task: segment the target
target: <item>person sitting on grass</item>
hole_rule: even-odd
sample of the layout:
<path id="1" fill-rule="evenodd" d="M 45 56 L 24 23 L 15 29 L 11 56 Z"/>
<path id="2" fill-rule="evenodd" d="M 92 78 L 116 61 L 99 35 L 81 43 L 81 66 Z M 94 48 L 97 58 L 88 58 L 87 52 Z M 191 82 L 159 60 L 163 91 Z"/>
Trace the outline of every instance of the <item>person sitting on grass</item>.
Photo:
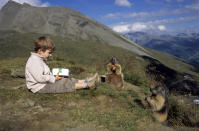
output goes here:
<path id="1" fill-rule="evenodd" d="M 62 93 L 75 91 L 76 89 L 91 88 L 95 88 L 99 82 L 100 82 L 98 73 L 96 73 L 93 77 L 87 78 L 83 80 L 79 80 L 74 78 L 66 78 L 62 77 L 58 74 L 55 76 L 52 74 L 48 66 L 45 61 L 50 57 L 51 57 L 54 50 L 55 50 L 55 46 L 52 40 L 49 38 L 43 36 L 37 39 L 34 44 L 35 44 L 34 52 L 31 52 L 31 55 L 28 60 L 26 64 L 25 71 L 26 84 L 28 89 L 32 92 L 35 93 Z"/>

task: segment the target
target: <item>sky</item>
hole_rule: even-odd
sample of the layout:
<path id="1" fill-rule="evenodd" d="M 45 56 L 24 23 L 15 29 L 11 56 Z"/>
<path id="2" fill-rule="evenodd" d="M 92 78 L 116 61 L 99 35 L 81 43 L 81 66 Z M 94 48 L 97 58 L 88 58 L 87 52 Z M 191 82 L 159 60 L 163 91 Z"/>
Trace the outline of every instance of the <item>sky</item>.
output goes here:
<path id="1" fill-rule="evenodd" d="M 146 32 L 152 34 L 165 34 L 188 33 L 199 33 L 199 0 L 12 0 L 22 4 L 25 2 L 30 4 L 34 6 L 62 6 L 74 9 L 79 11 L 85 15 L 111 28 L 115 31 L 120 33 L 137 32 L 137 31 L 142 32 Z M 5 3 L 9 0 L 0 0 L 0 9 Z"/>

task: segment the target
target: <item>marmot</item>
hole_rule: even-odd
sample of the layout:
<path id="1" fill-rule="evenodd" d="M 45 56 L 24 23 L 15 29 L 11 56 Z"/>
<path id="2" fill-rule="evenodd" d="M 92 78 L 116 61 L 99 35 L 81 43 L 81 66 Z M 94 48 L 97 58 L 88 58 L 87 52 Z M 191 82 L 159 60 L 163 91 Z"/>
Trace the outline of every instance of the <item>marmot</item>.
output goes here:
<path id="1" fill-rule="evenodd" d="M 150 89 L 150 90 L 152 94 L 151 96 L 147 97 L 146 96 L 146 100 L 152 109 L 152 110 L 154 113 L 154 117 L 160 122 L 165 122 L 167 120 L 168 114 L 168 100 L 166 94 L 166 89 L 165 91 L 164 87 L 160 86 L 156 86 L 156 87 Z"/>
<path id="2" fill-rule="evenodd" d="M 115 88 L 120 89 L 124 88 L 124 83 L 122 71 L 121 66 L 118 62 L 118 60 L 114 57 L 112 58 L 111 59 L 107 65 L 106 81 L 108 83 L 112 86 L 111 87 Z"/>

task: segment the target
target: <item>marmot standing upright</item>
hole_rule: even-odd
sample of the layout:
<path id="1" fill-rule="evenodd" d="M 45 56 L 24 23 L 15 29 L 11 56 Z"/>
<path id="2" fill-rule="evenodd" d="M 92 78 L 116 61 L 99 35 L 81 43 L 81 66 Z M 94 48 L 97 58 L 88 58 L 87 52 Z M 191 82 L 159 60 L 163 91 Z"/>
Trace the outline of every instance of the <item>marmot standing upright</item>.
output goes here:
<path id="1" fill-rule="evenodd" d="M 165 91 L 164 87 L 160 86 L 155 86 L 155 87 L 150 89 L 150 90 L 152 94 L 151 96 L 147 97 L 146 96 L 146 100 L 152 109 L 153 113 L 154 113 L 154 117 L 160 122 L 163 122 L 167 120 L 168 114 L 168 100 L 166 94 L 166 89 Z"/>
<path id="2" fill-rule="evenodd" d="M 111 87 L 115 88 L 120 89 L 124 88 L 124 82 L 123 77 L 122 70 L 121 66 L 118 61 L 117 58 L 114 57 L 112 58 L 111 59 L 107 65 L 106 81 L 108 83 L 112 86 Z"/>

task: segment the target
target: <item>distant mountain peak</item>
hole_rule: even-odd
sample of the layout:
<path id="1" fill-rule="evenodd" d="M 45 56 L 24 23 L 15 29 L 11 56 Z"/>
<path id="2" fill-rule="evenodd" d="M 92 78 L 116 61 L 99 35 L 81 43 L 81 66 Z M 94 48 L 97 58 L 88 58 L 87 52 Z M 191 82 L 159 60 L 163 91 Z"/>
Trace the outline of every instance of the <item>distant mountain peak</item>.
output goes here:
<path id="1" fill-rule="evenodd" d="M 2 7 L 1 11 L 6 10 L 13 8 L 21 7 L 22 5 L 21 4 L 11 0 L 10 0 Z"/>
<path id="2" fill-rule="evenodd" d="M 32 6 L 31 5 L 25 2 L 24 1 L 23 6 L 28 7 Z"/>
<path id="3" fill-rule="evenodd" d="M 2 7 L 13 6 L 20 6 L 21 4 L 12 0 L 10 0 Z"/>
<path id="4" fill-rule="evenodd" d="M 18 2 L 11 0 L 10 0 L 6 3 L 9 4 L 13 3 L 16 4 L 20 4 Z"/>

